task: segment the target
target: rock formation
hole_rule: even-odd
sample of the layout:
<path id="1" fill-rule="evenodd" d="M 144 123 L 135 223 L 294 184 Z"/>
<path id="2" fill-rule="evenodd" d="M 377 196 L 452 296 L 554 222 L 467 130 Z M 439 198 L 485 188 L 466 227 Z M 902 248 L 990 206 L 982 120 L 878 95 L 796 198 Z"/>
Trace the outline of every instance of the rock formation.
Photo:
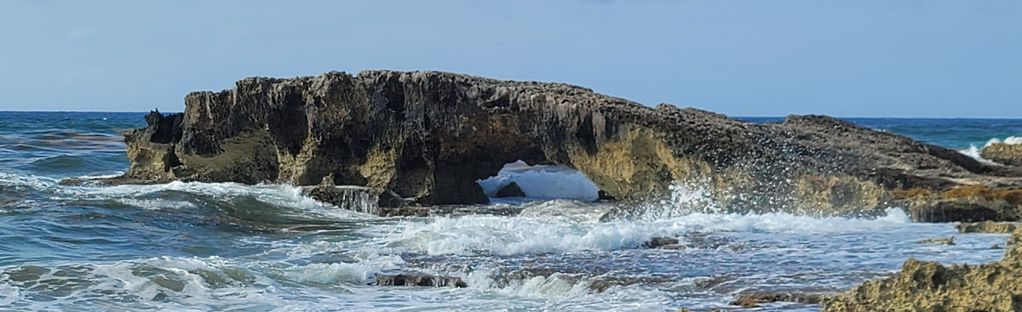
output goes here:
<path id="1" fill-rule="evenodd" d="M 759 307 L 763 304 L 779 302 L 797 303 L 804 304 L 819 304 L 826 298 L 826 294 L 812 293 L 782 292 L 747 292 L 738 295 L 736 299 L 730 304 L 736 306 L 740 306 L 744 308 L 754 308 Z"/>
<path id="2" fill-rule="evenodd" d="M 377 276 L 374 284 L 378 286 L 409 286 L 432 287 L 445 287 L 464 288 L 469 286 L 462 279 L 458 277 L 442 276 L 418 273 L 401 273 L 403 274 L 383 275 Z"/>
<path id="3" fill-rule="evenodd" d="M 596 93 L 588 89 L 557 83 L 504 81 L 442 72 L 367 71 L 354 75 L 338 72 L 290 79 L 250 78 L 239 81 L 232 90 L 188 94 L 183 114 L 152 114 L 147 116 L 148 127 L 126 133 L 131 169 L 123 176 L 105 181 L 109 183 L 155 183 L 176 180 L 292 183 L 298 185 L 318 185 L 327 176 L 335 185 L 355 185 L 390 191 L 424 205 L 485 203 L 487 199 L 475 181 L 495 175 L 504 164 L 522 159 L 530 164 L 561 164 L 580 171 L 601 188 L 601 194 L 621 200 L 638 200 L 667 194 L 672 183 L 703 189 L 718 205 L 731 210 L 779 210 L 833 213 L 875 213 L 888 206 L 909 206 L 915 219 L 931 221 L 970 220 L 1018 220 L 1022 201 L 1022 169 L 984 164 L 952 150 L 918 142 L 902 136 L 868 129 L 825 116 L 789 116 L 784 122 L 760 124 L 738 121 L 719 114 L 662 104 L 654 108 Z"/>
<path id="4" fill-rule="evenodd" d="M 850 291 L 826 300 L 823 311 L 836 312 L 875 311 L 1022 311 L 1022 228 L 1014 232 L 1003 259 L 999 262 L 975 266 L 963 265 L 945 266 L 935 262 L 927 262 L 910 259 L 903 266 L 902 271 L 895 276 L 880 280 L 869 281 Z"/>
<path id="5" fill-rule="evenodd" d="M 981 152 L 981 157 L 1001 164 L 1017 166 L 1022 166 L 1022 144 L 993 143 L 983 148 Z"/>
<path id="6" fill-rule="evenodd" d="M 960 233 L 1011 233 L 1018 228 L 1018 223 L 1012 223 L 996 222 L 988 221 L 982 221 L 984 222 L 966 223 L 959 223 L 956 227 Z"/>
<path id="7" fill-rule="evenodd" d="M 496 194 L 496 197 L 500 198 L 515 197 L 525 197 L 526 195 L 519 186 L 516 182 L 512 182 L 501 188 Z"/>

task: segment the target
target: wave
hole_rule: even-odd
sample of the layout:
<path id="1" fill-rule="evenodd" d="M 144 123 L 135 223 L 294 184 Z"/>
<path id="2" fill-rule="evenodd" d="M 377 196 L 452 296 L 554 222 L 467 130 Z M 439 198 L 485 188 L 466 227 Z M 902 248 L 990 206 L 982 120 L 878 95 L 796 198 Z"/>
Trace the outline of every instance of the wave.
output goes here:
<path id="1" fill-rule="evenodd" d="M 646 218 L 601 222 L 591 217 L 579 218 L 571 215 L 531 214 L 525 213 L 512 219 L 502 217 L 473 215 L 458 217 L 439 217 L 428 222 L 404 221 L 397 226 L 398 230 L 391 233 L 383 233 L 387 246 L 430 255 L 474 255 L 478 254 L 509 255 L 540 253 L 571 253 L 639 248 L 654 237 L 678 237 L 683 245 L 696 248 L 719 248 L 719 243 L 701 246 L 699 241 L 686 241 L 686 235 L 692 233 L 754 232 L 777 233 L 818 234 L 869 232 L 897 227 L 910 222 L 909 216 L 901 209 L 887 209 L 886 215 L 876 218 L 817 217 L 785 213 L 752 213 L 748 214 L 697 212 L 679 213 L 670 217 L 660 219 Z"/>
<path id="2" fill-rule="evenodd" d="M 304 195 L 301 188 L 289 185 L 248 185 L 228 183 L 174 182 L 164 184 L 103 186 L 70 186 L 60 185 L 57 179 L 41 176 L 0 172 L 0 193 L 16 201 L 41 200 L 65 205 L 110 208 L 137 208 L 154 211 L 187 211 L 198 216 L 177 215 L 195 219 L 208 219 L 216 223 L 239 226 L 243 229 L 281 231 L 297 230 L 302 231 L 329 228 L 338 222 L 376 219 L 377 217 L 340 208 L 317 201 Z"/>

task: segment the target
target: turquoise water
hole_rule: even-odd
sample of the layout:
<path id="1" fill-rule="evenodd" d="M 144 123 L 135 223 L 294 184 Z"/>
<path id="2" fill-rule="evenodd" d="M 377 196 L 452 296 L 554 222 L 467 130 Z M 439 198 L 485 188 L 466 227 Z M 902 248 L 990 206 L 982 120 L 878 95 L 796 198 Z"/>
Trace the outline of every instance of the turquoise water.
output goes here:
<path id="1" fill-rule="evenodd" d="M 249 186 L 230 183 L 173 183 L 147 186 L 75 187 L 56 184 L 61 178 L 120 174 L 128 167 L 119 131 L 145 125 L 141 113 L 38 113 L 0 112 L 0 310 L 31 311 L 237 310 L 241 311 L 446 310 L 485 311 L 576 310 L 646 311 L 727 308 L 737 293 L 756 291 L 832 292 L 847 289 L 865 280 L 890 273 L 909 257 L 949 262 L 984 263 L 1000 257 L 1001 251 L 989 247 L 1004 242 L 1004 235 L 964 235 L 952 246 L 919 243 L 924 239 L 955 234 L 951 224 L 914 224 L 897 208 L 878 219 L 818 218 L 785 214 L 731 214 L 702 209 L 700 190 L 679 188 L 672 200 L 650 203 L 656 212 L 635 220 L 600 222 L 596 219 L 609 205 L 559 200 L 530 202 L 520 206 L 520 216 L 471 216 L 415 218 L 382 218 L 350 212 L 305 198 L 298 188 L 286 185 Z M 1021 120 L 891 119 L 851 119 L 855 123 L 958 149 L 984 145 L 989 139 L 1022 135 Z M 470 287 L 461 289 L 372 286 L 375 276 L 399 272 L 422 272 L 463 277 Z M 658 235 L 679 237 L 684 250 L 648 250 L 641 244 Z M 817 306 L 781 303 L 765 306 L 765 310 L 818 310 Z M 595 280 L 614 281 L 604 293 L 588 288 Z M 522 270 L 544 274 L 523 277 Z"/>

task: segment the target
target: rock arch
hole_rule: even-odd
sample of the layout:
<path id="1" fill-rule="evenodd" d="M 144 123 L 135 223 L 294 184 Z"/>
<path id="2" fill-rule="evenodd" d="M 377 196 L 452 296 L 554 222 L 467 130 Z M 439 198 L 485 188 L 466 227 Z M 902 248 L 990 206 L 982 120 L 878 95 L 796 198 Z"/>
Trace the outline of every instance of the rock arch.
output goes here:
<path id="1" fill-rule="evenodd" d="M 968 178 L 981 184 L 997 180 L 1000 185 L 1019 185 L 1018 170 L 989 167 L 948 149 L 916 142 L 901 136 L 866 129 L 824 116 L 791 116 L 784 123 L 754 124 L 695 109 L 681 109 L 663 104 L 653 108 L 567 84 L 505 81 L 443 72 L 366 71 L 355 75 L 337 72 L 291 79 L 251 78 L 239 81 L 232 91 L 194 93 L 188 96 L 184 113 L 151 118 L 149 127 L 126 135 L 133 169 L 114 182 L 156 182 L 169 180 L 259 182 L 277 182 L 310 185 L 326 182 L 386 189 L 424 204 L 484 203 L 487 199 L 475 181 L 494 175 L 507 163 L 522 159 L 531 164 L 558 164 L 580 171 L 609 195 L 626 201 L 665 195 L 671 183 L 698 183 L 723 204 L 738 209 L 814 209 L 847 212 L 875 210 L 893 201 L 915 199 L 895 191 L 917 188 L 937 191 L 952 188 Z M 167 154 L 175 154 L 174 163 L 162 163 Z"/>

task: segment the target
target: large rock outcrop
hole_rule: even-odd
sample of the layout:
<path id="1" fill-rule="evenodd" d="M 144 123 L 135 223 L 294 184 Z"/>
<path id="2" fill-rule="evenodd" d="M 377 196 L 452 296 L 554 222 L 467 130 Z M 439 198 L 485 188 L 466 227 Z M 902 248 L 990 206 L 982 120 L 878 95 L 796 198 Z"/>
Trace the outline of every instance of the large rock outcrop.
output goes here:
<path id="1" fill-rule="evenodd" d="M 975 266 L 961 265 L 945 266 L 935 262 L 927 262 L 910 259 L 904 264 L 901 272 L 894 276 L 885 279 L 869 281 L 850 291 L 828 299 L 824 304 L 824 311 L 839 312 L 878 311 L 1022 311 L 1022 229 L 1016 229 L 1003 259 L 999 262 Z"/>
<path id="2" fill-rule="evenodd" d="M 560 164 L 579 170 L 601 188 L 601 193 L 624 201 L 665 195 L 673 183 L 702 188 L 717 205 L 736 210 L 805 210 L 828 213 L 869 213 L 888 206 L 907 205 L 920 220 L 1016 220 L 1022 201 L 1012 189 L 1022 185 L 1018 168 L 985 165 L 950 149 L 917 142 L 902 136 L 863 128 L 825 116 L 789 116 L 784 122 L 761 124 L 738 121 L 719 114 L 662 104 L 654 108 L 566 84 L 505 81 L 441 72 L 366 71 L 355 75 L 337 72 L 290 79 L 250 78 L 239 81 L 231 91 L 189 93 L 183 114 L 147 115 L 148 127 L 126 134 L 131 168 L 124 176 L 107 181 L 117 183 L 150 183 L 177 180 L 197 181 L 276 182 L 315 186 L 328 176 L 335 185 L 356 185 L 388 190 L 422 204 L 462 204 L 488 201 L 476 181 L 496 174 L 504 164 L 521 159 L 531 164 Z"/>

